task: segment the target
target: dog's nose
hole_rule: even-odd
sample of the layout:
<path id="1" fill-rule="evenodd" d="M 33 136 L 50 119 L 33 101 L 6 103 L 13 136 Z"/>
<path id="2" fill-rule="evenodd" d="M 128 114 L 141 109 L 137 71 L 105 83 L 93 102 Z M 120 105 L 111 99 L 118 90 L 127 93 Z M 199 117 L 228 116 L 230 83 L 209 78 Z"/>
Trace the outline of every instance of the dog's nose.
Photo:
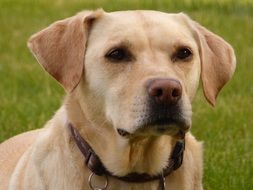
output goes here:
<path id="1" fill-rule="evenodd" d="M 156 103 L 161 104 L 176 104 L 180 99 L 182 95 L 182 87 L 179 81 L 174 79 L 162 78 L 164 79 L 154 79 L 150 82 L 148 83 L 147 90 L 149 95 Z"/>

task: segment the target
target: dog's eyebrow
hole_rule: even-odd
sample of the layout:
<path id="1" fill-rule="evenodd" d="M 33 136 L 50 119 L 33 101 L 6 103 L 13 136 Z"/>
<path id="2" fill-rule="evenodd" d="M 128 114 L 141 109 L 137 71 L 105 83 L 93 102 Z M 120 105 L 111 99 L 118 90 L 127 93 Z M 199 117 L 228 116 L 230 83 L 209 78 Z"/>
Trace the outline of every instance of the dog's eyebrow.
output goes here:
<path id="1" fill-rule="evenodd" d="M 114 47 L 119 47 L 128 48 L 128 49 L 132 47 L 133 46 L 131 42 L 128 40 L 123 40 L 125 41 L 114 42 L 107 46 L 110 47 L 107 49 L 116 48 Z"/>

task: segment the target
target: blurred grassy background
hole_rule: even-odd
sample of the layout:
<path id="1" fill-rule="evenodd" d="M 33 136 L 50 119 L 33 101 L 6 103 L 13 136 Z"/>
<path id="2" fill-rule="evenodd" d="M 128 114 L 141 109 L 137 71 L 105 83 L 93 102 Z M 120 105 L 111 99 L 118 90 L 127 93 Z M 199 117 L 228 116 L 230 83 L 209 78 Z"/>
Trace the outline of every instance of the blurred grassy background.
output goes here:
<path id="1" fill-rule="evenodd" d="M 175 1 L 163 0 L 124 0 L 120 1 L 114 0 L 74 0 L 70 1 L 58 0 L 0 0 L 0 142 L 16 134 L 29 130 L 41 127 L 52 115 L 60 105 L 65 93 L 58 84 L 42 70 L 26 47 L 26 41 L 31 34 L 45 27 L 54 21 L 70 16 L 84 9 L 94 9 L 102 7 L 107 11 L 134 9 L 153 9 L 168 12 L 184 12 L 200 23 L 221 36 L 231 43 L 235 49 L 238 65 L 234 78 L 225 88 L 219 97 L 216 108 L 211 108 L 205 101 L 200 89 L 193 105 L 193 133 L 199 140 L 203 140 L 205 149 L 204 186 L 206 190 L 230 190 L 235 189 L 249 190 L 253 189 L 253 62 L 253 0 L 237 0 L 179 0 Z"/>

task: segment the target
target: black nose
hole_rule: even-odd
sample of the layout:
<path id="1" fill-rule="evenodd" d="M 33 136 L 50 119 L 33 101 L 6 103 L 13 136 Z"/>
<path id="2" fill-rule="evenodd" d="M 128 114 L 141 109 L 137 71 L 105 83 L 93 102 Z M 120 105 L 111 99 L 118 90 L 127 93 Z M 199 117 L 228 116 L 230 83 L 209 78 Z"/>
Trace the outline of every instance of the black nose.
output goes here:
<path id="1" fill-rule="evenodd" d="M 158 79 L 154 79 L 148 82 L 147 89 L 149 96 L 158 104 L 176 104 L 180 99 L 182 95 L 182 87 L 179 81 L 174 79 L 166 78 L 160 78 Z"/>

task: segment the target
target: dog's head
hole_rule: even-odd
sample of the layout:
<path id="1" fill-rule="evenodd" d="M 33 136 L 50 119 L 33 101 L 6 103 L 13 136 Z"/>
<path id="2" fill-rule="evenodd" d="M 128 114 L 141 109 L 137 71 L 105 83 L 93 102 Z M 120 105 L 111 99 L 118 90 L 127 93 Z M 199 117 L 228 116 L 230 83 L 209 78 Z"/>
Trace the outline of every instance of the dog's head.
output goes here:
<path id="1" fill-rule="evenodd" d="M 169 14 L 152 11 L 129 11 L 106 13 L 100 10 L 93 12 L 84 12 L 72 17 L 55 23 L 30 38 L 28 45 L 35 56 L 48 73 L 54 77 L 65 89 L 70 94 L 76 94 L 81 110 L 85 112 L 86 119 L 95 124 L 100 125 L 104 123 L 113 126 L 113 130 L 123 136 L 156 135 L 166 134 L 175 135 L 188 130 L 191 125 L 191 102 L 194 96 L 201 78 L 206 99 L 213 105 L 220 90 L 230 79 L 235 69 L 235 57 L 232 47 L 221 38 L 201 26 L 183 14 Z"/>

